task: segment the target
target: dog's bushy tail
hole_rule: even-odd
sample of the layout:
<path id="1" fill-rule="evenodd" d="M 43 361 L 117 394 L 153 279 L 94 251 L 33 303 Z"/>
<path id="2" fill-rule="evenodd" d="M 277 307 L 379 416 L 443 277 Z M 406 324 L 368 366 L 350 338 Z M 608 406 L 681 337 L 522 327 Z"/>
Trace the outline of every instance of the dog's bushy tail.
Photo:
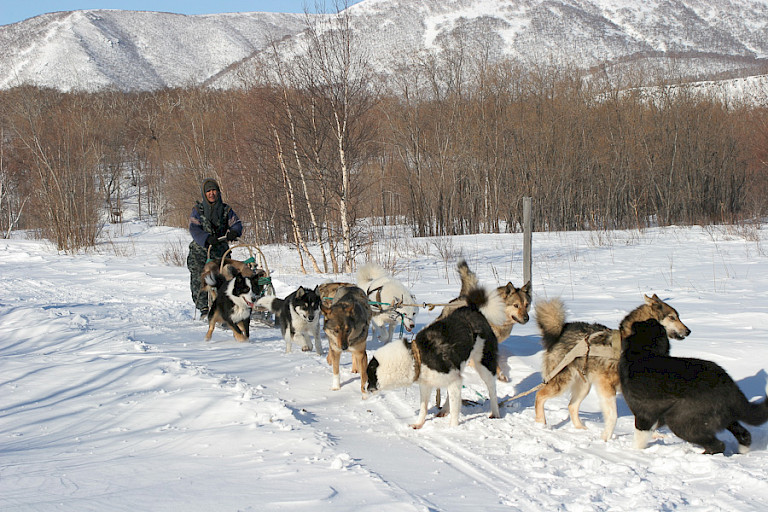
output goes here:
<path id="1" fill-rule="evenodd" d="M 225 276 L 216 271 L 206 274 L 204 280 L 207 285 L 214 288 L 219 288 L 226 280 Z"/>
<path id="2" fill-rule="evenodd" d="M 368 291 L 368 285 L 375 280 L 388 275 L 386 270 L 379 265 L 374 263 L 368 263 L 360 268 L 357 273 L 357 284 L 362 290 Z"/>
<path id="3" fill-rule="evenodd" d="M 768 386 L 766 389 L 766 396 L 762 402 L 751 402 L 747 404 L 739 419 L 749 425 L 758 426 L 768 422 Z"/>
<path id="4" fill-rule="evenodd" d="M 457 263 L 457 268 L 461 281 L 461 285 L 460 296 L 464 297 L 468 295 L 470 291 L 478 287 L 478 280 L 476 274 L 470 270 L 465 260 L 463 259 Z"/>
<path id="5" fill-rule="evenodd" d="M 486 319 L 491 324 L 501 325 L 506 321 L 505 307 L 503 300 L 495 289 L 489 291 L 481 287 L 476 287 L 469 290 L 465 296 L 468 307 L 479 311 Z"/>
<path id="6" fill-rule="evenodd" d="M 566 322 L 565 308 L 561 299 L 557 298 L 547 301 L 538 301 L 535 308 L 536 314 L 536 320 L 542 335 L 542 345 L 547 351 L 557 342 L 561 335 Z"/>
<path id="7" fill-rule="evenodd" d="M 281 310 L 284 303 L 284 299 L 280 299 L 274 296 L 264 296 L 257 300 L 256 305 L 263 307 L 267 309 L 273 313 L 278 314 Z"/>

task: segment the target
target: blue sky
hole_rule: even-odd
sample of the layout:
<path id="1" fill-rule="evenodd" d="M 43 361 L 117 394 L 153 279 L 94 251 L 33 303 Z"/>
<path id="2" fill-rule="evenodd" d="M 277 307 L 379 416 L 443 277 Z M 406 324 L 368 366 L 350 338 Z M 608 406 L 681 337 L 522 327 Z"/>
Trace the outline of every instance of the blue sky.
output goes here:
<path id="1" fill-rule="evenodd" d="M 323 12 L 335 12 L 336 0 L 215 0 L 83 0 L 0 0 L 0 25 L 10 24 L 48 12 L 87 9 L 115 9 L 170 12 L 185 14 L 200 14 L 230 12 L 248 12 L 255 11 L 303 13 L 306 6 L 310 12 L 316 12 L 316 5 L 320 5 Z M 350 6 L 362 0 L 347 0 Z M 338 4 L 343 6 L 345 0 L 339 0 Z"/>

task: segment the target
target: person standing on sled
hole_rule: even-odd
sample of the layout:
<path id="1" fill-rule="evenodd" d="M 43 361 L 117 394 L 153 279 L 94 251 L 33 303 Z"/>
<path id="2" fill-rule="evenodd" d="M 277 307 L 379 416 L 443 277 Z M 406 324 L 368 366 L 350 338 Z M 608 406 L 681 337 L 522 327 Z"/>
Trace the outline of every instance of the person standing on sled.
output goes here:
<path id="1" fill-rule="evenodd" d="M 208 313 L 208 298 L 207 293 L 201 291 L 201 274 L 208 258 L 208 250 L 210 246 L 210 259 L 221 258 L 229 248 L 229 242 L 235 241 L 242 236 L 243 228 L 242 223 L 239 218 L 229 205 L 222 202 L 219 185 L 214 179 L 205 179 L 202 185 L 202 201 L 198 201 L 193 208 L 189 220 L 189 231 L 193 239 L 189 246 L 187 264 L 190 274 L 190 285 L 192 297 L 196 307 L 204 319 Z"/>

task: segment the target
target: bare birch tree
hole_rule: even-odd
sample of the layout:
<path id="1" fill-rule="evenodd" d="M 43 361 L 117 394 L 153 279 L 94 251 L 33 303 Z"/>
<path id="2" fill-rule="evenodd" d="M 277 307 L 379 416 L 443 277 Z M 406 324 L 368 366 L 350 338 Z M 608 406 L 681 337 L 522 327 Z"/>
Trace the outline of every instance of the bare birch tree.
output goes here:
<path id="1" fill-rule="evenodd" d="M 353 221 L 355 216 L 350 207 L 353 183 L 353 169 L 362 164 L 362 154 L 356 145 L 368 142 L 358 137 L 366 131 L 361 129 L 367 118 L 365 114 L 377 102 L 372 87 L 371 72 L 365 56 L 355 44 L 355 34 L 347 8 L 348 1 L 335 3 L 337 11 L 335 15 L 318 18 L 307 17 L 309 27 L 306 33 L 307 67 L 303 76 L 305 80 L 304 89 L 312 96 L 319 98 L 317 105 L 326 105 L 328 109 L 320 120 L 330 128 L 334 138 L 340 186 L 337 193 L 343 252 L 343 268 L 345 272 L 353 272 Z M 318 4 L 318 11 L 322 11 L 325 6 Z"/>

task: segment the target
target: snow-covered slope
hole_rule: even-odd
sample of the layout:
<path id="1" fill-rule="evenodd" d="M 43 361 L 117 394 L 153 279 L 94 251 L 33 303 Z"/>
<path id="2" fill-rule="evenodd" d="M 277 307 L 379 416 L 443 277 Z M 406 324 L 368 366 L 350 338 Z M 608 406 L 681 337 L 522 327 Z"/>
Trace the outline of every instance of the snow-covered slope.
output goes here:
<path id="1" fill-rule="evenodd" d="M 105 227 L 105 242 L 92 251 L 74 256 L 57 253 L 48 243 L 20 238 L 0 241 L 0 510 L 13 512 L 106 510 L 113 511 L 452 511 L 759 511 L 768 508 L 768 425 L 747 427 L 753 436 L 753 451 L 739 456 L 733 435 L 723 432 L 726 454 L 710 456 L 664 429 L 645 451 L 633 450 L 633 416 L 620 395 L 615 436 L 606 443 L 599 438 L 603 425 L 597 396 L 592 392 L 581 407 L 586 430 L 576 430 L 569 421 L 567 394 L 546 402 L 547 427 L 534 422 L 533 394 L 503 404 L 501 419 L 490 419 L 485 387 L 472 367 L 465 370 L 464 406 L 460 426 L 452 427 L 431 408 L 425 428 L 415 431 L 407 426 L 417 417 L 419 394 L 417 385 L 360 399 L 359 375 L 352 373 L 349 353 L 342 356 L 342 388 L 331 391 L 331 371 L 323 355 L 295 350 L 287 355 L 279 329 L 253 326 L 250 343 L 234 342 L 231 332 L 217 329 L 211 342 L 202 341 L 207 327 L 193 316 L 187 269 L 165 265 L 162 254 L 174 247 L 184 250 L 189 235 L 183 230 L 145 224 L 126 214 L 126 223 Z M 648 294 L 655 293 L 676 307 L 692 335 L 672 344 L 672 355 L 713 359 L 727 370 L 750 399 L 762 399 L 768 375 L 768 229 L 711 226 L 608 232 L 534 233 L 533 301 L 561 296 L 571 319 L 615 325 Z M 521 283 L 523 234 L 478 235 L 439 239 L 400 238 L 381 234 L 373 254 L 397 254 L 398 277 L 425 303 L 444 303 L 458 293 L 455 259 L 464 256 L 483 284 Z M 541 341 L 533 318 L 501 345 L 502 367 L 511 381 L 498 383 L 499 398 L 509 398 L 541 383 Z M 349 280 L 353 275 L 303 275 L 294 249 L 264 245 L 278 297 L 328 279 Z M 419 309 L 416 332 L 437 316 L 439 309 Z M 243 260 L 249 252 L 237 248 L 234 256 Z M 381 345 L 370 340 L 369 355 Z M 451 247 L 454 258 L 437 248 Z"/>

